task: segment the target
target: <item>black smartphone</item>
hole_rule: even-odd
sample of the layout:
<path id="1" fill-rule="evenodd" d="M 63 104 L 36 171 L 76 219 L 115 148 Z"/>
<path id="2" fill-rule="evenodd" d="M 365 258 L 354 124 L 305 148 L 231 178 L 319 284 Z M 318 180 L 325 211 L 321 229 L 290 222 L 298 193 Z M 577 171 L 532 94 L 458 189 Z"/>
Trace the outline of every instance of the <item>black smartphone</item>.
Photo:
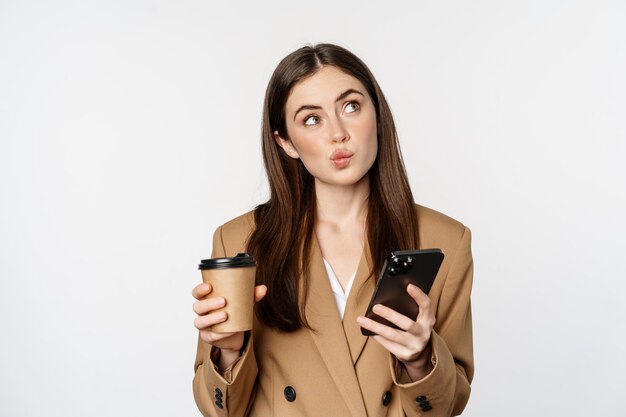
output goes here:
<path id="1" fill-rule="evenodd" d="M 419 310 L 417 303 L 406 291 L 408 284 L 412 283 L 421 289 L 424 293 L 428 294 L 436 277 L 444 257 L 443 252 L 437 248 L 430 249 L 399 251 L 394 251 L 386 259 L 375 289 L 366 312 L 364 316 L 383 324 L 398 329 L 396 325 L 379 316 L 372 311 L 372 307 L 377 304 L 381 304 L 413 319 L 417 317 Z M 361 328 L 362 335 L 369 336 L 376 334 L 366 329 Z"/>

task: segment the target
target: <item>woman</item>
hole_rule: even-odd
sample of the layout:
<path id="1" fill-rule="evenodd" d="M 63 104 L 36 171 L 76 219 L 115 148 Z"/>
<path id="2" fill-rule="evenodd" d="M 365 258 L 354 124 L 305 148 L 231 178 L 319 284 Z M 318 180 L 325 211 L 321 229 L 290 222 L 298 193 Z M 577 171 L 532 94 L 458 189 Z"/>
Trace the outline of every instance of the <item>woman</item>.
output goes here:
<path id="1" fill-rule="evenodd" d="M 473 369 L 470 297 L 473 269 L 469 228 L 442 214 L 414 203 L 402 160 L 392 115 L 380 88 L 366 65 L 349 51 L 332 44 L 302 47 L 281 60 L 270 81 L 265 96 L 262 134 L 264 160 L 271 192 L 269 201 L 217 228 L 213 238 L 213 257 L 235 256 L 238 252 L 251 252 L 257 261 L 255 321 L 252 332 L 212 333 L 211 326 L 226 320 L 223 297 L 212 297 L 210 285 L 201 284 L 193 288 L 195 320 L 199 333 L 193 388 L 197 405 L 205 416 L 420 416 L 447 416 L 460 414 L 468 400 Z M 385 258 L 394 249 L 440 248 L 446 256 L 428 297 L 416 287 L 408 286 L 407 291 L 419 306 L 419 317 L 406 317 L 380 304 L 373 311 L 399 326 L 399 331 L 363 317 Z M 360 327 L 374 331 L 376 336 L 364 337 Z"/>

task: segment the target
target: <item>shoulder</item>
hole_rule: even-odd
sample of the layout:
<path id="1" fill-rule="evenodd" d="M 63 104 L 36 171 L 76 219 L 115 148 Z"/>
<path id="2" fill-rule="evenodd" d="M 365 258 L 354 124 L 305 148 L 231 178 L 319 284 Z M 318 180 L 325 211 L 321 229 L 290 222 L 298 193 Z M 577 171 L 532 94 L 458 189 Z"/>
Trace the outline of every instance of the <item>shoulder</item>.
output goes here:
<path id="1" fill-rule="evenodd" d="M 234 256 L 238 253 L 245 252 L 248 240 L 255 226 L 254 215 L 253 209 L 232 219 L 224 223 L 215 232 L 219 234 L 227 256 Z"/>
<path id="2" fill-rule="evenodd" d="M 414 204 L 417 215 L 419 240 L 421 247 L 426 248 L 430 247 L 455 246 L 467 232 L 469 236 L 469 228 L 459 221 L 447 215 L 433 209 L 418 204 Z"/>

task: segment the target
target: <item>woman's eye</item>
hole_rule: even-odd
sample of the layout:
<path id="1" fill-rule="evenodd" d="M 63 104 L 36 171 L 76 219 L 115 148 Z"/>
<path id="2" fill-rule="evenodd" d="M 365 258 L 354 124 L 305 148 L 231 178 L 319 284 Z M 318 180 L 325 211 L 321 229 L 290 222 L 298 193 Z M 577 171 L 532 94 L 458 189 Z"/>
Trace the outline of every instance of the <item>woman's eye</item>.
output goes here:
<path id="1" fill-rule="evenodd" d="M 359 103 L 352 101 L 354 102 L 349 102 L 346 106 L 346 108 L 349 108 L 351 107 L 355 110 L 349 111 L 350 113 L 355 111 L 359 109 L 360 108 Z"/>
<path id="2" fill-rule="evenodd" d="M 304 120 L 304 124 L 307 125 L 312 125 L 316 124 L 319 118 L 316 116 L 309 116 Z"/>

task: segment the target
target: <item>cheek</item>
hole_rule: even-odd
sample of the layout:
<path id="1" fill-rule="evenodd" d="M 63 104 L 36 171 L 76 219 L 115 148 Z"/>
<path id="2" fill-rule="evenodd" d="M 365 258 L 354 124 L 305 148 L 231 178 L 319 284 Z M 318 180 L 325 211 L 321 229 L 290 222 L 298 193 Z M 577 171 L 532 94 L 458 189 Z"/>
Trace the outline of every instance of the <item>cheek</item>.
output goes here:
<path id="1" fill-rule="evenodd" d="M 375 117 L 373 117 L 367 121 L 369 122 L 363 124 L 360 128 L 358 133 L 360 138 L 361 136 L 364 140 L 363 141 L 364 145 L 368 148 L 368 153 L 370 153 L 376 156 L 378 147 L 378 134 L 376 121 Z"/>
<path id="2" fill-rule="evenodd" d="M 298 143 L 301 153 L 305 154 L 308 156 L 315 156 L 319 151 L 314 144 L 315 142 L 312 140 L 303 140 Z"/>
<path id="3" fill-rule="evenodd" d="M 378 149 L 378 145 L 376 136 L 375 135 L 370 146 L 370 151 L 368 156 L 369 156 L 367 164 L 368 164 L 368 170 L 373 165 L 377 157 Z"/>
<path id="4" fill-rule="evenodd" d="M 324 156 L 324 147 L 320 145 L 320 140 L 319 136 L 312 135 L 310 136 L 300 136 L 296 139 L 292 139 L 292 142 L 296 148 L 300 156 L 303 161 L 317 159 Z"/>
<path id="5" fill-rule="evenodd" d="M 377 137 L 377 130 L 378 128 L 377 123 L 377 119 L 375 111 L 372 106 L 368 106 L 366 114 L 365 112 L 360 122 L 359 130 L 362 136 L 369 138 L 373 137 Z"/>

